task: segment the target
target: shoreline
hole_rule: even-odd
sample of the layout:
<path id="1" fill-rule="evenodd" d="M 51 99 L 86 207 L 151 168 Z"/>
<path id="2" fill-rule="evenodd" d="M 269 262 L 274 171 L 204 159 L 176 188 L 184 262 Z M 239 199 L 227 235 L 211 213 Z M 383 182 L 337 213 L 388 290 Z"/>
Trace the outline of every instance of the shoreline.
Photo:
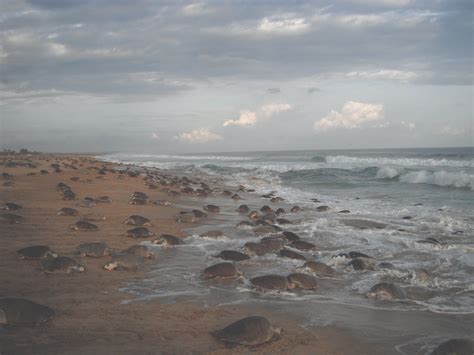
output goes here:
<path id="1" fill-rule="evenodd" d="M 141 177 L 131 177 L 125 174 L 123 179 L 117 179 L 118 174 L 107 171 L 105 175 L 97 175 L 98 170 L 86 168 L 106 166 L 110 169 L 118 165 L 100 161 L 88 155 L 67 155 L 11 156 L 14 161 L 29 160 L 38 167 L 1 167 L 1 171 L 15 176 L 13 187 L 0 186 L 1 202 L 16 202 L 24 207 L 15 213 L 24 217 L 24 222 L 14 225 L 0 224 L 3 248 L 0 254 L 0 281 L 4 286 L 0 292 L 0 297 L 22 297 L 52 307 L 57 314 L 53 320 L 44 325 L 31 328 L 7 328 L 0 332 L 0 352 L 5 353 L 127 353 L 131 352 L 146 353 L 245 353 L 250 350 L 245 347 L 228 349 L 209 335 L 209 331 L 222 327 L 249 314 L 250 310 L 242 306 L 206 307 L 188 303 L 161 304 L 158 300 L 123 303 L 132 296 L 118 290 L 126 283 L 146 277 L 146 270 L 138 272 L 108 272 L 101 269 L 107 258 L 80 258 L 86 269 L 85 273 L 70 275 L 47 275 L 40 270 L 36 261 L 18 260 L 14 251 L 26 246 L 38 244 L 48 245 L 60 255 L 73 256 L 74 249 L 83 242 L 102 241 L 119 250 L 141 242 L 122 235 L 129 228 L 122 222 L 131 214 L 150 216 L 154 226 L 150 228 L 157 235 L 165 233 L 183 236 L 182 225 L 174 221 L 177 211 L 174 207 L 151 205 L 133 206 L 128 203 L 130 194 L 135 191 L 144 191 L 153 199 L 172 199 L 164 191 L 146 189 Z M 255 351 L 273 353 L 308 353 L 315 349 L 328 354 L 344 354 L 357 350 L 362 354 L 371 352 L 366 344 L 356 340 L 350 333 L 331 327 L 320 327 L 315 330 L 302 329 L 295 321 L 275 317 L 267 310 L 262 309 L 260 314 L 268 317 L 273 322 L 284 324 L 285 335 L 281 340 L 261 346 Z M 105 215 L 107 219 L 98 223 L 99 232 L 74 232 L 67 228 L 79 218 L 57 216 L 57 211 L 63 207 L 77 208 L 82 213 L 92 212 Z M 87 196 L 97 197 L 106 195 L 113 201 L 90 207 L 77 206 L 77 201 L 63 201 L 55 186 L 61 181 L 69 185 L 80 198 Z M 61 167 L 62 172 L 54 173 L 49 165 L 57 160 Z M 39 174 L 39 170 L 45 168 L 51 172 L 46 175 Z M 178 198 L 181 203 L 186 200 L 186 195 Z M 73 176 L 79 177 L 79 181 L 70 181 Z M 6 161 L 10 157 L 2 156 L 0 161 Z M 77 170 L 63 166 L 76 165 Z"/>

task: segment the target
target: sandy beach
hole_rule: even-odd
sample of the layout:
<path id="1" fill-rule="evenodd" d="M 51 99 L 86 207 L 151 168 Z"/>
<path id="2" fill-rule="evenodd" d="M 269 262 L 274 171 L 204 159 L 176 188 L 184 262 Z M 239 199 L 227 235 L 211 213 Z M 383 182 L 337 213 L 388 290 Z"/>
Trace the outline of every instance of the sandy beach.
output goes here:
<path id="1" fill-rule="evenodd" d="M 25 218 L 18 224 L 0 224 L 2 244 L 0 259 L 0 297 L 20 297 L 51 307 L 57 313 L 51 321 L 35 327 L 6 327 L 0 331 L 0 354 L 82 354 L 86 353 L 125 354 L 129 353 L 158 354 L 214 353 L 218 354 L 254 352 L 258 353 L 371 354 L 375 350 L 346 331 L 330 327 L 304 329 L 292 319 L 277 317 L 266 310 L 247 309 L 241 306 L 207 307 L 190 303 L 162 304 L 158 301 L 128 302 L 134 297 L 118 290 L 128 282 L 146 277 L 148 265 L 140 272 L 109 272 L 102 268 L 111 257 L 93 258 L 77 258 L 87 270 L 81 274 L 46 274 L 41 270 L 39 262 L 34 260 L 20 260 L 16 254 L 17 249 L 33 245 L 46 245 L 60 255 L 74 257 L 75 248 L 81 243 L 103 241 L 116 250 L 122 250 L 141 241 L 125 237 L 124 233 L 131 227 L 124 224 L 124 219 L 133 214 L 148 216 L 153 225 L 150 229 L 157 235 L 164 233 L 179 236 L 185 235 L 174 217 L 178 211 L 174 207 L 150 204 L 139 206 L 129 204 L 130 194 L 141 190 L 149 195 L 151 201 L 162 200 L 176 201 L 160 189 L 146 189 L 143 178 L 110 172 L 115 165 L 96 161 L 92 156 L 39 156 L 2 157 L 1 172 L 13 175 L 14 186 L 0 186 L 0 203 L 13 202 L 24 207 L 12 212 Z M 231 349 L 210 336 L 209 332 L 248 315 L 262 315 L 285 330 L 281 339 L 255 348 L 240 346 Z M 91 232 L 71 230 L 70 226 L 83 215 L 92 213 L 106 217 L 103 221 L 95 222 L 100 230 Z M 67 183 L 76 194 L 76 200 L 64 201 L 56 186 L 60 182 Z M 86 207 L 80 201 L 85 197 L 110 196 L 111 203 L 98 203 L 92 207 Z M 64 207 L 70 207 L 79 210 L 79 216 L 58 216 L 57 211 Z M 5 163 L 10 160 L 19 163 L 31 163 L 30 167 L 19 164 L 12 167 Z M 62 171 L 57 172 L 50 166 L 56 162 Z M 98 169 L 106 168 L 106 175 L 98 174 Z M 158 258 L 147 263 L 161 263 Z M 39 174 L 43 168 L 49 174 Z"/>

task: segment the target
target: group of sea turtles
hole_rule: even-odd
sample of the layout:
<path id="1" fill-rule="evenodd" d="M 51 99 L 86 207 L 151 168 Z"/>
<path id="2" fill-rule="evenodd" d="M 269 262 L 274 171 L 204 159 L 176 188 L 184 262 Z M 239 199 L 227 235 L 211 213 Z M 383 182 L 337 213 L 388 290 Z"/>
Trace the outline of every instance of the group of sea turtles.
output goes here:
<path id="1" fill-rule="evenodd" d="M 291 225 L 291 221 L 281 216 L 287 213 L 283 208 L 274 209 L 267 205 L 257 210 L 252 210 L 246 205 L 241 205 L 236 209 L 239 214 L 246 215 L 247 219 L 237 224 L 237 228 L 252 229 L 255 235 L 260 237 L 260 241 L 245 243 L 240 250 L 222 250 L 215 257 L 225 260 L 205 268 L 200 275 L 206 280 L 235 279 L 243 278 L 243 274 L 234 264 L 251 258 L 273 253 L 280 257 L 303 261 L 302 272 L 294 272 L 287 275 L 266 274 L 250 278 L 249 282 L 256 291 L 318 290 L 318 277 L 333 277 L 337 272 L 330 266 L 307 257 L 307 253 L 317 250 L 316 245 L 281 227 Z M 71 257 L 59 255 L 46 245 L 25 246 L 17 251 L 18 258 L 29 260 L 39 260 L 43 272 L 69 274 L 73 272 L 82 272 L 86 269 L 75 257 L 111 258 L 104 265 L 104 269 L 126 271 L 142 269 L 147 259 L 153 258 L 154 254 L 145 245 L 134 245 L 124 250 L 118 251 L 111 248 L 104 242 L 98 241 L 79 244 Z M 116 173 L 120 179 L 126 174 L 131 177 L 144 176 L 145 186 L 150 189 L 160 188 L 171 196 L 178 196 L 183 194 L 206 197 L 218 192 L 236 201 L 241 200 L 240 192 L 255 192 L 240 185 L 237 193 L 210 187 L 208 183 L 146 170 L 139 171 L 127 168 L 119 171 L 103 167 L 91 166 L 87 169 L 95 169 L 100 179 L 108 172 Z M 282 333 L 281 329 L 273 326 L 265 317 L 251 316 L 236 321 L 225 327 L 211 332 L 212 336 L 227 344 L 253 346 L 260 345 L 279 338 Z M 56 314 L 51 308 L 20 298 L 0 298 L 0 325 L 36 325 L 46 322 Z M 156 238 L 154 233 L 147 228 L 153 226 L 149 218 L 134 214 L 124 219 L 124 224 L 132 228 L 125 232 L 125 236 L 135 239 L 154 238 L 152 242 L 157 245 L 171 247 L 183 244 L 183 239 L 172 235 L 163 234 Z M 439 345 L 432 353 L 437 355 L 454 353 L 463 354 L 473 354 L 473 342 L 465 339 L 452 339 Z M 370 290 L 368 297 L 384 299 L 404 299 L 406 295 L 403 289 L 393 283 L 379 283 Z M 176 221 L 184 223 L 195 223 L 211 214 L 220 213 L 219 206 L 208 204 L 202 210 L 182 211 L 176 217 Z M 90 232 L 98 231 L 99 227 L 93 223 L 103 220 L 103 216 L 90 214 L 84 216 L 71 226 L 73 231 Z M 23 217 L 9 212 L 22 209 L 21 205 L 11 202 L 0 205 L 0 209 L 8 212 L 0 214 L 0 223 L 9 224 L 17 224 L 23 222 Z M 351 261 L 347 264 L 357 270 L 373 267 L 374 261 L 370 256 L 356 252 L 350 252 L 345 256 Z M 77 201 L 77 194 L 66 184 L 61 181 L 56 187 L 66 201 Z M 130 195 L 130 205 L 144 205 L 152 202 L 146 193 L 136 191 Z M 110 203 L 111 199 L 107 195 L 96 198 L 85 198 L 81 200 L 83 206 L 91 207 L 98 203 Z M 60 216 L 74 217 L 81 215 L 77 209 L 70 207 L 63 207 L 56 213 Z M 210 230 L 201 234 L 201 237 L 213 239 L 224 237 L 224 232 L 217 230 Z M 282 202 L 282 198 L 271 193 L 261 196 L 273 203 Z M 75 165 L 85 165 L 74 160 L 71 164 L 62 163 L 64 168 L 78 169 Z M 60 163 L 55 163 L 50 165 L 57 174 L 62 171 Z M 8 182 L 13 180 L 13 175 L 3 173 L 2 178 Z M 290 211 L 294 213 L 301 211 L 300 206 L 293 206 Z M 316 211 L 323 212 L 328 210 L 328 206 L 320 206 Z M 169 201 L 158 201 L 153 203 L 169 205 Z M 48 174 L 47 170 L 41 170 L 39 174 Z M 80 181 L 75 176 L 71 181 Z M 349 213 L 344 210 L 339 213 Z"/>

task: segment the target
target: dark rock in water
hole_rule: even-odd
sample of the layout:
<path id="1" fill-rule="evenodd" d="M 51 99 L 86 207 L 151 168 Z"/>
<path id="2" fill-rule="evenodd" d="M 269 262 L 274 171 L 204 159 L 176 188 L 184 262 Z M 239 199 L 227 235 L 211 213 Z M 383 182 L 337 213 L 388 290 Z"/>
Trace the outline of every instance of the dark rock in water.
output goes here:
<path id="1" fill-rule="evenodd" d="M 469 339 L 451 339 L 442 343 L 435 348 L 431 354 L 432 355 L 474 355 L 474 344 L 473 340 Z"/>
<path id="2" fill-rule="evenodd" d="M 22 209 L 22 206 L 18 204 L 14 203 L 10 203 L 8 202 L 0 206 L 0 209 L 5 210 L 17 210 Z"/>
<path id="3" fill-rule="evenodd" d="M 236 261 L 241 261 L 246 260 L 251 258 L 247 255 L 243 253 L 237 251 L 229 250 L 223 250 L 217 255 L 215 256 L 225 260 Z"/>
<path id="4" fill-rule="evenodd" d="M 403 216 L 402 219 L 405 220 L 411 220 L 412 218 L 412 216 Z"/>
<path id="5" fill-rule="evenodd" d="M 218 206 L 214 205 L 208 205 L 203 208 L 203 209 L 208 212 L 217 213 L 221 212 L 220 211 L 220 208 Z"/>
<path id="6" fill-rule="evenodd" d="M 300 240 L 300 237 L 294 233 L 289 231 L 283 231 L 282 233 L 288 241 L 292 242 L 298 240 Z"/>
<path id="7" fill-rule="evenodd" d="M 367 220 L 349 219 L 340 219 L 339 221 L 343 224 L 347 226 L 353 227 L 359 229 L 383 229 L 387 227 L 387 224 L 382 223 L 380 222 L 376 222 Z"/>
<path id="8" fill-rule="evenodd" d="M 259 291 L 269 291 L 273 290 L 278 291 L 284 291 L 288 289 L 288 281 L 286 277 L 279 275 L 265 275 L 263 276 L 256 277 L 250 280 L 251 284 Z"/>
<path id="9" fill-rule="evenodd" d="M 212 336 L 221 341 L 233 345 L 255 346 L 263 344 L 280 337 L 281 329 L 273 328 L 270 323 L 266 318 L 257 316 L 251 316 L 239 320 L 222 329 L 211 332 Z"/>
<path id="10" fill-rule="evenodd" d="M 250 210 L 248 206 L 244 204 L 244 205 L 239 206 L 236 211 L 240 213 L 248 213 Z"/>
<path id="11" fill-rule="evenodd" d="M 337 213 L 347 214 L 350 213 L 350 210 L 342 210 Z"/>
<path id="12" fill-rule="evenodd" d="M 322 205 L 324 206 L 318 206 L 316 209 L 317 212 L 325 212 L 329 211 L 330 208 L 328 206 Z"/>
<path id="13" fill-rule="evenodd" d="M 306 257 L 296 252 L 287 249 L 283 249 L 277 254 L 281 257 L 284 257 L 297 260 L 306 260 Z"/>
<path id="14" fill-rule="evenodd" d="M 0 301 L 0 324 L 3 324 L 15 326 L 34 326 L 48 321 L 55 316 L 55 312 L 50 308 L 22 298 L 2 298 Z"/>

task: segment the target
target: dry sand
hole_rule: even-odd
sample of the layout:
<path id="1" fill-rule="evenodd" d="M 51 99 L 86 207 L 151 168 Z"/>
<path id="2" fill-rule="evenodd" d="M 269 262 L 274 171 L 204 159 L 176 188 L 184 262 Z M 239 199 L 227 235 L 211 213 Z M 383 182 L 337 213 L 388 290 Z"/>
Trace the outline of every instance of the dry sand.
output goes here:
<path id="1" fill-rule="evenodd" d="M 140 242 L 122 235 L 130 227 L 123 223 L 124 219 L 133 213 L 150 217 L 154 226 L 150 228 L 155 234 L 167 233 L 182 236 L 181 226 L 173 220 L 177 211 L 172 207 L 152 205 L 134 206 L 129 204 L 129 195 L 135 191 L 144 191 L 153 199 L 170 199 L 165 193 L 158 190 L 147 190 L 141 177 L 117 178 L 118 174 L 97 175 L 97 170 L 87 169 L 92 166 L 111 166 L 87 156 L 59 156 L 11 157 L 13 161 L 32 161 L 38 168 L 0 166 L 0 173 L 15 174 L 15 187 L 0 186 L 0 205 L 6 202 L 14 202 L 22 205 L 23 209 L 11 212 L 24 217 L 24 221 L 16 225 L 0 224 L 0 297 L 23 297 L 55 309 L 56 317 L 43 326 L 0 329 L 0 354 L 155 354 L 168 353 L 177 354 L 200 353 L 225 354 L 236 353 L 341 354 L 374 354 L 363 342 L 353 338 L 349 333 L 330 327 L 303 329 L 292 319 L 279 319 L 263 310 L 258 315 L 266 316 L 273 324 L 285 328 L 282 339 L 256 348 L 238 347 L 230 349 L 210 336 L 209 331 L 222 327 L 245 316 L 257 314 L 242 307 L 204 307 L 192 304 L 162 304 L 158 301 L 123 303 L 132 296 L 117 290 L 128 281 L 145 276 L 146 270 L 139 272 L 108 272 L 101 268 L 110 258 L 80 258 L 87 270 L 83 274 L 63 275 L 42 273 L 38 261 L 18 260 L 15 250 L 32 245 L 47 245 L 61 255 L 73 256 L 75 248 L 83 242 L 104 241 L 114 248 L 120 250 Z M 99 232 L 76 232 L 68 227 L 80 218 L 58 216 L 57 211 L 63 207 L 73 207 L 84 213 L 104 214 L 106 221 L 97 222 Z M 61 193 L 56 190 L 56 184 L 62 181 L 69 185 L 80 198 L 106 195 L 113 199 L 111 203 L 98 204 L 94 207 L 80 207 L 78 201 L 63 201 Z M 57 161 L 66 162 L 81 160 L 77 171 L 67 168 L 56 174 L 49 165 Z M 39 169 L 47 169 L 51 174 L 39 175 Z M 75 182 L 69 179 L 75 175 L 81 179 Z M 0 157 L 0 164 L 8 159 Z M 36 172 L 34 177 L 26 174 Z"/>

